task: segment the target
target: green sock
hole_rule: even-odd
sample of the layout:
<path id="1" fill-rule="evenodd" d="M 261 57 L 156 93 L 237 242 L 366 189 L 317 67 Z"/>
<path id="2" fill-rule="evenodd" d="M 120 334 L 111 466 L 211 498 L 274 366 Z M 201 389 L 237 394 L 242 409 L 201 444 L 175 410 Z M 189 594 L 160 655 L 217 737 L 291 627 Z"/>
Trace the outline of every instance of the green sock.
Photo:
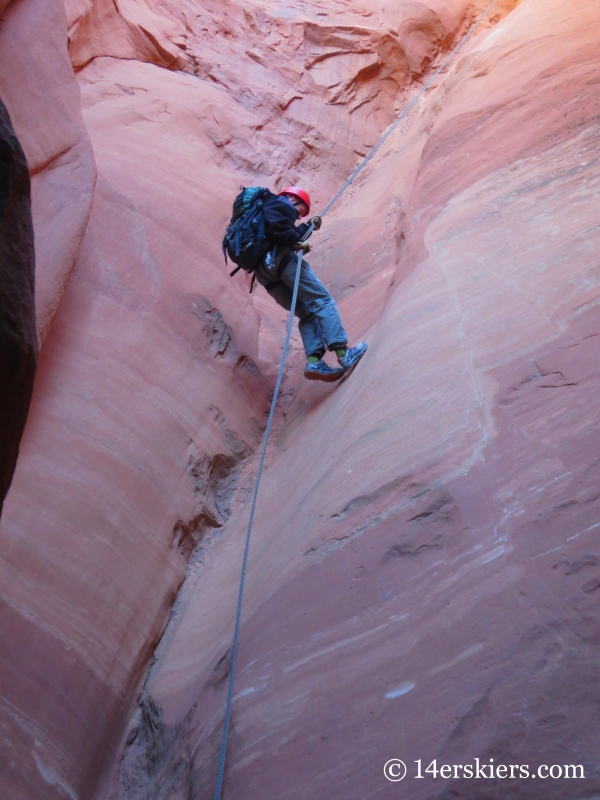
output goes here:
<path id="1" fill-rule="evenodd" d="M 317 355 L 312 355 L 308 356 L 307 361 L 310 364 L 315 364 L 319 363 L 320 360 L 321 362 L 321 357 Z"/>
<path id="2" fill-rule="evenodd" d="M 340 359 L 346 356 L 347 350 L 346 346 L 343 348 L 336 349 L 336 355 L 338 359 Z"/>

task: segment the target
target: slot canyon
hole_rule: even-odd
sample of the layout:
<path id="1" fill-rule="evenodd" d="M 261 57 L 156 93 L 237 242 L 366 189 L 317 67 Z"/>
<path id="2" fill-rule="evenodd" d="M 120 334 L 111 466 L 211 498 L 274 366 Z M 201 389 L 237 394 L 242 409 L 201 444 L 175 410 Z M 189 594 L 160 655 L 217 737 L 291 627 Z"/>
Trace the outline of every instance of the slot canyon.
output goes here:
<path id="1" fill-rule="evenodd" d="M 248 565 L 223 800 L 598 800 L 600 793 L 600 62 L 599 0 L 500 0 L 312 234 L 309 262 L 335 298 L 352 342 L 367 341 L 370 351 L 340 385 L 305 381 L 302 342 L 295 325 L 259 491 Z M 305 187 L 318 214 L 485 10 L 486 0 L 0 0 L 0 441 L 0 622 L 0 796 L 8 800 L 211 800 L 215 792 L 241 565 L 260 450 L 286 333 L 287 315 L 243 270 L 231 278 L 220 245 L 239 186 Z M 471 764 L 529 765 L 531 777 L 415 776 L 417 766 Z M 580 765 L 586 778 L 535 779 L 540 765 Z M 409 771 L 402 783 L 387 780 L 382 769 L 390 759 L 402 759 Z"/>

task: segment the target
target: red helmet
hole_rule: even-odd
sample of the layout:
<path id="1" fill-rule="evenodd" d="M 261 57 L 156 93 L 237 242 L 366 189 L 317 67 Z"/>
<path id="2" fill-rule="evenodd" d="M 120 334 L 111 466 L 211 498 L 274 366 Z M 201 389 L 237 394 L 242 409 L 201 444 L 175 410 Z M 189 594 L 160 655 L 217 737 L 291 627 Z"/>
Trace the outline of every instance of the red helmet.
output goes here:
<path id="1" fill-rule="evenodd" d="M 299 199 L 305 203 L 308 209 L 306 213 L 300 216 L 307 216 L 310 212 L 310 207 L 311 203 L 310 198 L 307 192 L 299 187 L 293 186 L 285 189 L 279 192 L 279 196 L 286 195 L 291 195 Z"/>

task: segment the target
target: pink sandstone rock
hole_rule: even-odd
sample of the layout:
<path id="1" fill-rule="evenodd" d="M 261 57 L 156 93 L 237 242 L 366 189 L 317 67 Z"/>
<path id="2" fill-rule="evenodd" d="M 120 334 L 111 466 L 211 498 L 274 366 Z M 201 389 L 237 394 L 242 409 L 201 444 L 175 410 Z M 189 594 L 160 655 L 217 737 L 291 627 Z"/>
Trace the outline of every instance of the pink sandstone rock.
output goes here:
<path id="1" fill-rule="evenodd" d="M 95 167 L 90 142 L 82 120 L 78 88 L 69 61 L 65 38 L 65 13 L 61 0 L 20 0 L 11 4 L 3 15 L 0 27 L 0 94 L 8 109 L 27 158 L 32 178 L 32 197 L 36 246 L 36 306 L 39 336 L 43 340 L 61 300 L 68 277 L 73 267 L 89 215 L 95 179 Z"/>
<path id="2" fill-rule="evenodd" d="M 595 728 L 589 709 L 594 704 L 598 557 L 593 544 L 598 512 L 595 469 L 598 297 L 595 191 L 598 183 L 594 28 L 599 18 L 593 4 L 525 3 L 459 62 L 455 71 L 427 103 L 406 140 L 398 136 L 327 230 L 334 253 L 323 255 L 323 273 L 332 278 L 351 332 L 370 341 L 371 353 L 350 381 L 337 389 L 299 388 L 264 478 L 250 564 L 226 792 L 227 797 L 337 797 L 392 796 L 381 770 L 389 757 L 460 762 L 479 756 L 514 763 L 581 763 L 593 775 Z M 209 796 L 214 782 L 232 625 L 246 515 L 239 515 L 184 589 L 144 693 L 117 797 L 142 797 L 132 787 L 161 786 L 167 797 Z M 477 785 L 480 797 L 564 797 L 564 784 Z M 448 788 L 414 781 L 403 788 L 408 797 L 471 796 L 467 781 Z M 539 43 L 560 30 L 560 55 Z M 343 263 L 347 290 L 331 273 Z"/>
<path id="3" fill-rule="evenodd" d="M 185 571 L 189 551 L 206 530 L 220 530 L 234 505 L 243 501 L 248 488 L 242 466 L 259 439 L 270 387 L 254 364 L 259 323 L 243 280 L 233 282 L 202 246 L 223 224 L 226 205 L 236 190 L 236 177 L 209 163 L 213 144 L 203 135 L 197 112 L 199 90 L 207 107 L 222 101 L 217 89 L 146 64 L 109 60 L 111 78 L 90 85 L 87 112 L 106 137 L 95 153 L 101 170 L 92 213 L 76 267 L 48 338 L 18 471 L 2 520 L 1 583 L 10 602 L 3 609 L 4 627 L 16 653 L 28 654 L 23 661 L 10 655 L 1 663 L 4 704 L 17 711 L 6 717 L 7 737 L 13 748 L 2 753 L 3 773 L 15 797 L 60 797 L 62 792 L 92 797 L 99 776 L 118 746 L 124 715 L 161 633 Z M 160 102 L 138 103 L 146 95 L 146 84 L 167 98 L 171 113 Z M 186 152 L 186 176 L 174 186 L 170 177 Z M 214 202 L 200 212 L 197 198 L 210 192 Z M 143 167 L 127 172 L 129 151 Z M 21 721 L 28 716 L 39 720 L 35 733 Z M 111 121 L 115 99 L 122 125 Z M 39 540 L 31 533 L 42 521 L 44 533 Z M 122 158 L 113 160 L 115 143 Z"/>
<path id="4" fill-rule="evenodd" d="M 225 798 L 392 797 L 398 792 L 381 774 L 387 758 L 466 763 L 477 757 L 508 763 L 582 763 L 589 777 L 571 796 L 600 792 L 595 775 L 598 614 L 597 489 L 598 295 L 597 6 L 589 0 L 526 0 L 499 6 L 506 18 L 477 37 L 363 174 L 315 238 L 313 265 L 331 287 L 353 340 L 368 339 L 370 352 L 351 379 L 338 387 L 305 385 L 296 335 L 260 495 L 251 551 Z M 14 798 L 205 798 L 213 793 L 241 556 L 258 445 L 283 335 L 284 316 L 240 275 L 231 281 L 220 258 L 220 237 L 238 184 L 301 182 L 322 206 L 473 15 L 465 3 L 313 5 L 178 3 L 135 4 L 136 17 L 92 2 L 70 5 L 71 52 L 80 80 L 84 113 L 100 175 L 77 264 L 43 351 L 33 406 L 1 530 L 2 615 L 10 651 L 2 656 L 2 774 Z M 566 798 L 562 782 L 426 781 L 404 782 L 406 797 Z M 175 20 L 186 31 L 183 68 L 146 42 L 155 18 Z"/>
<path id="5" fill-rule="evenodd" d="M 68 17 L 69 47 L 73 66 L 77 68 L 84 66 L 97 56 L 110 56 L 128 59 L 135 59 L 175 69 L 182 69 L 189 63 L 184 54 L 186 37 L 184 27 L 171 17 L 156 12 L 143 0 L 86 0 L 65 0 Z"/>

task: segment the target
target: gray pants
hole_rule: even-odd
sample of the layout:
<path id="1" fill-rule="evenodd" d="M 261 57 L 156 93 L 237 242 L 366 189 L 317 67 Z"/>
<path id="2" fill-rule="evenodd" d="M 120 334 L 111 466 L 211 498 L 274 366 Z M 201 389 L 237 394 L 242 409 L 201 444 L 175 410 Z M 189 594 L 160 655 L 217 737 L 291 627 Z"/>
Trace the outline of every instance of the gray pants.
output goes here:
<path id="1" fill-rule="evenodd" d="M 326 350 L 333 350 L 346 346 L 348 339 L 347 334 L 342 325 L 338 309 L 333 298 L 306 261 L 302 260 L 295 315 L 299 318 L 299 329 L 307 357 L 311 355 L 323 356 Z M 290 310 L 299 254 L 285 253 L 277 271 L 279 279 L 272 272 L 263 267 L 256 270 L 256 280 L 263 285 L 278 304 L 287 310 Z"/>

